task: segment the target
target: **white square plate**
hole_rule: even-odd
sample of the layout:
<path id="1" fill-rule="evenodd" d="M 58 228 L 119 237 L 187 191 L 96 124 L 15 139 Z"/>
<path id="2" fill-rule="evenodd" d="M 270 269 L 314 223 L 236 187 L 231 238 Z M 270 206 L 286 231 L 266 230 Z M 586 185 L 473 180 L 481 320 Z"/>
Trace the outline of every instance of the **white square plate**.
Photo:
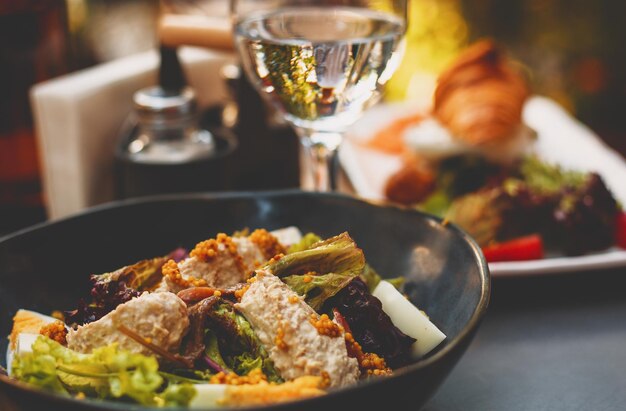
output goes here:
<path id="1" fill-rule="evenodd" d="M 524 122 L 536 131 L 538 136 L 535 146 L 537 155 L 548 162 L 558 164 L 567 169 L 586 171 L 594 171 L 600 174 L 620 204 L 626 204 L 626 163 L 621 155 L 607 146 L 588 128 L 572 117 L 556 103 L 547 98 L 535 96 L 529 99 L 524 107 L 523 116 Z M 419 108 L 404 103 L 400 104 L 383 104 L 370 109 L 358 123 L 353 126 L 340 150 L 339 156 L 341 163 L 353 186 L 357 195 L 367 199 L 384 200 L 383 188 L 389 176 L 401 167 L 401 159 L 396 155 L 391 155 L 364 147 L 361 143 L 370 139 L 379 130 L 385 127 L 397 119 L 419 111 Z M 495 276 L 533 275 L 547 273 L 562 273 L 594 269 L 626 266 L 626 251 L 616 247 L 605 251 L 573 257 L 550 257 L 540 260 L 517 262 L 506 262 L 490 263 L 491 273 Z"/>

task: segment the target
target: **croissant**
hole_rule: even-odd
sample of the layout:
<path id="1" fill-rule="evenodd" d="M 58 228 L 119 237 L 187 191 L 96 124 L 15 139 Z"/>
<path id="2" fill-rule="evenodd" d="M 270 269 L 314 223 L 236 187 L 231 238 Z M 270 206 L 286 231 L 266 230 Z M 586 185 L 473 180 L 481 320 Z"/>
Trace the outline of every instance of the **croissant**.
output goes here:
<path id="1" fill-rule="evenodd" d="M 471 145 L 484 145 L 505 140 L 515 134 L 515 130 L 520 126 L 523 104 L 530 93 L 524 77 L 519 74 L 491 40 L 483 40 L 471 46 L 462 53 L 451 66 L 439 76 L 434 96 L 433 113 L 443 125 L 447 127 L 457 139 Z"/>

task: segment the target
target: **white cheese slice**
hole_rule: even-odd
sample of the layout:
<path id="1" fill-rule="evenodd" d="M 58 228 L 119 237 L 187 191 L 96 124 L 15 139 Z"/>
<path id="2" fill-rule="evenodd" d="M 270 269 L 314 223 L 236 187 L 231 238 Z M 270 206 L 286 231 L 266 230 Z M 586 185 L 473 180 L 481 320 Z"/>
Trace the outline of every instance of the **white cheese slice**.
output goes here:
<path id="1" fill-rule="evenodd" d="M 381 301 L 383 310 L 391 319 L 394 325 L 404 333 L 418 340 L 412 346 L 413 355 L 417 357 L 423 356 L 440 344 L 447 337 L 429 319 L 429 318 L 416 307 L 390 283 L 382 280 L 375 289 L 372 294 Z"/>
<path id="2" fill-rule="evenodd" d="M 225 384 L 195 384 L 196 394 L 191 401 L 189 405 L 189 409 L 201 409 L 212 408 L 220 405 L 221 400 L 225 398 L 227 385 Z"/>
<path id="3" fill-rule="evenodd" d="M 269 232 L 274 236 L 275 236 L 282 245 L 288 247 L 299 242 L 302 238 L 302 233 L 297 227 L 293 226 L 283 228 L 279 229 Z"/>

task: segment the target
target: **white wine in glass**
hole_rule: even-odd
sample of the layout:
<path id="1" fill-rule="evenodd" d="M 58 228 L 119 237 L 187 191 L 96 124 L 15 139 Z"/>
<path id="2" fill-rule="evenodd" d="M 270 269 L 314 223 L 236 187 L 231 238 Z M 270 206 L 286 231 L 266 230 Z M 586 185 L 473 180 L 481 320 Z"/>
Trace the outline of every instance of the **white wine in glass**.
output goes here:
<path id="1" fill-rule="evenodd" d="M 379 99 L 383 87 L 398 65 L 402 54 L 403 36 L 406 29 L 406 1 L 319 1 L 232 0 L 231 5 L 235 27 L 235 41 L 245 69 L 250 79 L 296 129 L 302 144 L 301 184 L 303 188 L 324 191 L 335 190 L 335 174 L 336 154 L 345 130 L 359 118 L 364 110 Z"/>

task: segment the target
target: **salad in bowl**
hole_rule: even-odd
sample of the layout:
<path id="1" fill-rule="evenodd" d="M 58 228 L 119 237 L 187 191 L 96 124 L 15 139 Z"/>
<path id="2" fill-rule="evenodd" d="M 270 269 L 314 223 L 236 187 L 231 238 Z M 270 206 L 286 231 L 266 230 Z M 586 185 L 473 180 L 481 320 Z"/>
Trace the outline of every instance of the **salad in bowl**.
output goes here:
<path id="1" fill-rule="evenodd" d="M 446 337 L 430 319 L 407 299 L 402 291 L 403 280 L 383 280 L 367 262 L 364 254 L 347 232 L 323 239 L 312 233 L 304 235 L 295 226 L 269 232 L 265 229 L 245 230 L 229 235 L 223 233 L 198 243 L 191 250 L 177 249 L 166 255 L 140 261 L 108 273 L 90 276 L 91 290 L 71 310 L 46 314 L 22 309 L 15 314 L 7 354 L 7 371 L 10 378 L 66 397 L 104 399 L 154 407 L 175 406 L 199 408 L 265 405 L 320 396 L 367 379 L 387 378 L 397 370 L 432 352 Z"/>

